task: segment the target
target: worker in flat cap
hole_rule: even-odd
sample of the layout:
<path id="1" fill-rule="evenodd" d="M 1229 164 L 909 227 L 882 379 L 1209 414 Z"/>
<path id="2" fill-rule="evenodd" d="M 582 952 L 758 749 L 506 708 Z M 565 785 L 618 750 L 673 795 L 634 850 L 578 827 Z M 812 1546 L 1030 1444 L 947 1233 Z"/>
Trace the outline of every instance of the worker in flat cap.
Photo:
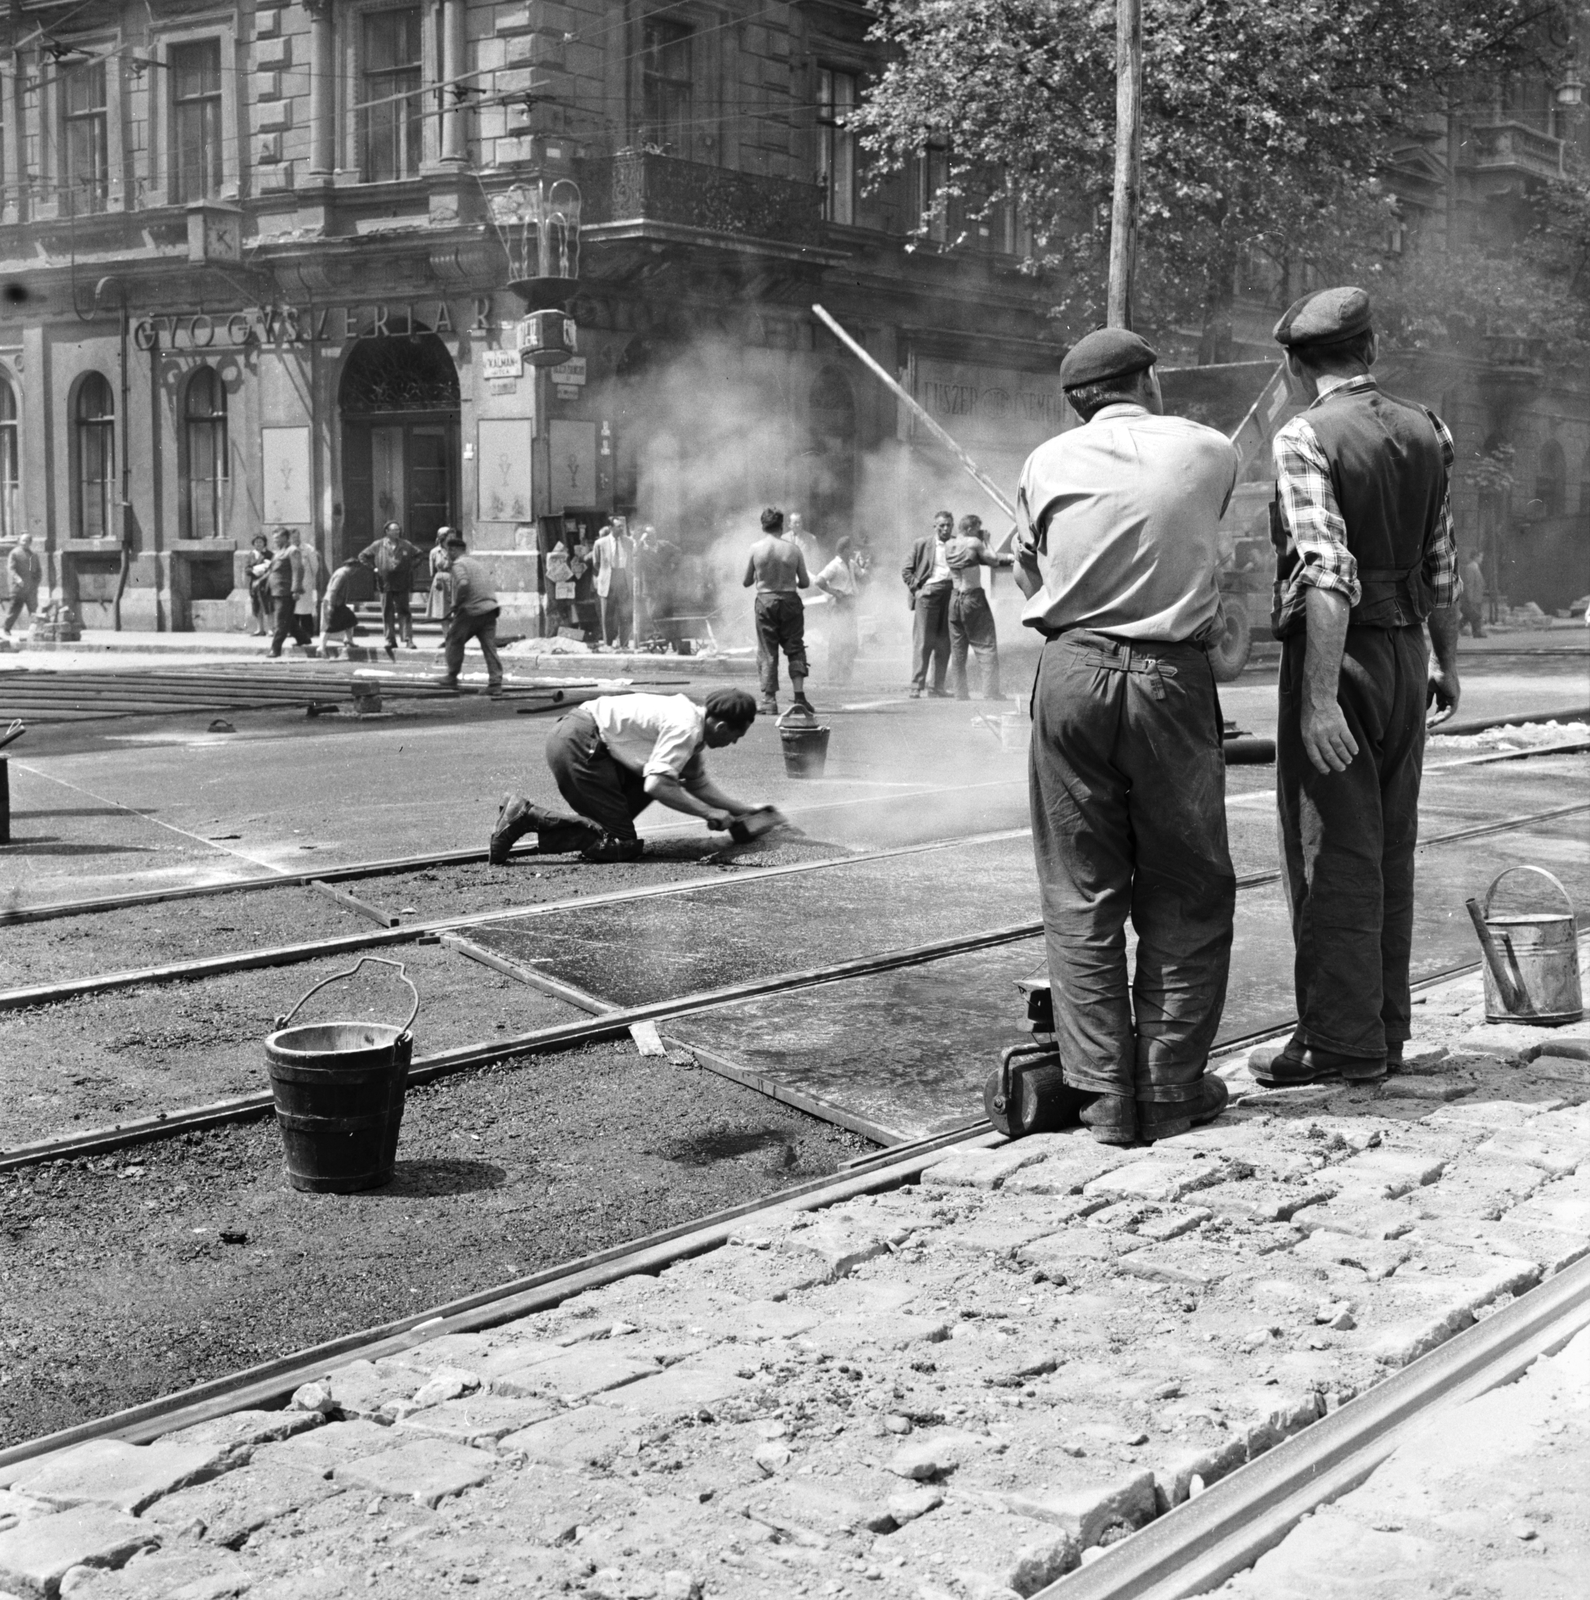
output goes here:
<path id="1" fill-rule="evenodd" d="M 1018 492 L 1017 578 L 1027 599 L 1022 621 L 1045 637 L 1032 701 L 1031 812 L 1059 1049 L 1066 1081 L 1085 1095 L 1081 1117 L 1099 1142 L 1121 1145 L 1171 1136 L 1217 1116 L 1226 1101 L 1225 1084 L 1205 1071 L 1226 992 L 1235 897 L 1226 826 L 1222 719 L 1205 643 L 1222 627 L 1216 581 L 1219 524 L 1238 477 L 1238 456 L 1225 436 L 1197 422 L 1163 415 L 1153 347 L 1129 331 L 1111 327 L 1081 338 L 1061 362 L 1060 382 L 1082 425 L 1049 440 L 1028 457 Z M 1129 989 L 1125 929 L 1129 915 L 1139 938 Z"/>
<path id="2" fill-rule="evenodd" d="M 1273 446 L 1278 485 L 1271 520 L 1279 563 L 1273 631 L 1283 642 L 1277 747 L 1277 788 L 1283 871 L 1293 922 L 1298 1024 L 1286 1045 L 1255 1050 L 1249 1060 L 1256 1079 L 1268 1085 L 1302 1084 L 1338 1075 L 1350 1081 L 1374 1081 L 1399 1064 L 1410 1029 L 1409 978 L 1417 817 L 1427 705 L 1448 713 L 1457 707 L 1458 575 L 1448 488 L 1455 447 L 1447 428 L 1431 410 L 1381 391 L 1370 371 L 1377 354 L 1369 298 L 1360 288 L 1338 287 L 1306 295 L 1289 308 L 1273 330 L 1307 408 L 1277 431 Z"/>

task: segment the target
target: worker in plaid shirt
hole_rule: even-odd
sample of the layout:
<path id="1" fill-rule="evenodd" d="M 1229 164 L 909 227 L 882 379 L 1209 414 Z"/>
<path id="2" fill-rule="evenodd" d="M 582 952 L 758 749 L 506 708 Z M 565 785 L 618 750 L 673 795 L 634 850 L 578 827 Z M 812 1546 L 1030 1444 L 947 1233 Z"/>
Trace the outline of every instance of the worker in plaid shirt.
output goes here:
<path id="1" fill-rule="evenodd" d="M 1298 1024 L 1287 1044 L 1253 1051 L 1251 1070 L 1267 1086 L 1307 1083 L 1339 1074 L 1350 1081 L 1374 1081 L 1399 1066 L 1410 1023 L 1409 980 L 1417 819 L 1427 704 L 1451 714 L 1461 694 L 1456 667 L 1459 583 L 1449 497 L 1454 442 L 1444 423 L 1425 407 L 1385 394 L 1368 371 L 1377 353 L 1368 296 L 1354 287 L 1305 295 L 1276 324 L 1292 379 L 1312 403 L 1273 440 L 1278 485 L 1271 523 L 1278 561 L 1273 631 L 1283 641 L 1277 750 L 1277 785 L 1283 872 L 1292 911 Z"/>

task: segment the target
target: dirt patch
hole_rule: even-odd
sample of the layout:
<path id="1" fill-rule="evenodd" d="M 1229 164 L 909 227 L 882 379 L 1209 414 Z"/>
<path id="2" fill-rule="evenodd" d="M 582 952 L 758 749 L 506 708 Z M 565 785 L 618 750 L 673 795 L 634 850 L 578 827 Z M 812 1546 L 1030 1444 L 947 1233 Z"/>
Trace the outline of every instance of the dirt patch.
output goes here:
<path id="1" fill-rule="evenodd" d="M 388 1320 L 835 1170 L 865 1142 L 678 1059 L 641 1058 L 627 1042 L 477 1071 L 410 1092 L 394 1184 L 364 1196 L 311 1195 L 286 1185 L 276 1125 L 269 1120 L 141 1146 L 100 1160 L 57 1163 L 0 1176 L 0 1446 L 53 1431 L 326 1339 Z"/>

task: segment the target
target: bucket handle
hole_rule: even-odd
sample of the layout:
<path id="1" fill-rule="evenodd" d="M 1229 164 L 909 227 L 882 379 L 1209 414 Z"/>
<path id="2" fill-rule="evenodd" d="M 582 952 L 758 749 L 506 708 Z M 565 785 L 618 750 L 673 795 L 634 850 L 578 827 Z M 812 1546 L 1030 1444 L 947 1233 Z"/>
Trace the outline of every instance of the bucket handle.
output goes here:
<path id="1" fill-rule="evenodd" d="M 403 963 L 391 959 L 370 955 L 360 956 L 354 967 L 330 976 L 315 985 L 300 998 L 289 1013 L 276 1019 L 276 1026 L 279 1030 L 289 1025 L 298 1012 L 311 997 L 329 984 L 356 975 L 365 964 L 373 962 L 395 968 L 400 978 L 408 987 L 413 997 L 413 1005 L 410 1014 L 401 1031 L 400 1036 L 408 1034 L 420 1008 L 420 998 L 416 987 L 408 977 Z"/>
<path id="2" fill-rule="evenodd" d="M 1489 916 L 1493 898 L 1497 888 L 1503 879 L 1511 873 L 1520 872 L 1534 873 L 1544 878 L 1558 891 L 1567 906 L 1569 918 L 1574 917 L 1574 907 L 1568 892 L 1560 880 L 1547 870 L 1533 865 L 1523 864 L 1508 867 L 1498 874 L 1487 891 L 1483 907 L 1483 915 Z"/>

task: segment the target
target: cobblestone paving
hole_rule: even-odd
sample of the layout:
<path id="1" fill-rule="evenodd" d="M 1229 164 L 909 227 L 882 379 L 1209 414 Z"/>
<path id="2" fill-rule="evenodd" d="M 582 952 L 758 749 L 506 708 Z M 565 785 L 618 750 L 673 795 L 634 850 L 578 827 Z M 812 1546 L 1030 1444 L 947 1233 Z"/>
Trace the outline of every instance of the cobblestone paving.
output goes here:
<path id="1" fill-rule="evenodd" d="M 757 1213 L 726 1246 L 484 1333 L 447 1335 L 386 1360 L 347 1364 L 301 1390 L 287 1412 L 241 1412 L 143 1447 L 101 1443 L 0 1472 L 0 1591 L 89 1597 L 396 1597 L 468 1592 L 629 1597 L 867 1595 L 982 1600 L 1029 1594 L 1590 1250 L 1590 1023 L 1553 1031 L 1484 1026 L 1476 978 L 1430 992 L 1420 1005 L 1409 1069 L 1380 1088 L 1256 1092 L 1240 1060 L 1221 1065 L 1241 1102 L 1213 1126 L 1145 1151 L 1109 1151 L 1074 1133 L 947 1155 L 915 1185 L 827 1208 Z"/>

